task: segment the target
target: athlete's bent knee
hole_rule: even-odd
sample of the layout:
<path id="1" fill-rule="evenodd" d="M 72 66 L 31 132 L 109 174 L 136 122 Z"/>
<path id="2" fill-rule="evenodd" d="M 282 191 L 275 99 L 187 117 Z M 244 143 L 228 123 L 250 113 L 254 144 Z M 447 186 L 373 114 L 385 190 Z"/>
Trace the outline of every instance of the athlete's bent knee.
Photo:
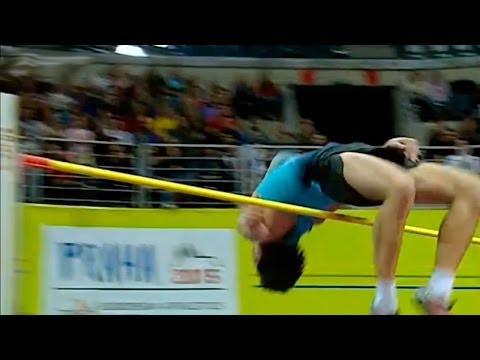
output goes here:
<path id="1" fill-rule="evenodd" d="M 471 208 L 473 215 L 474 213 L 477 217 L 480 216 L 480 181 L 473 181 L 468 184 L 462 192 L 459 197 L 460 200 L 468 202 Z"/>
<path id="2" fill-rule="evenodd" d="M 392 181 L 388 191 L 386 200 L 391 199 L 398 202 L 400 206 L 404 207 L 406 209 L 411 207 L 414 203 L 416 190 L 415 189 L 415 183 L 414 178 L 408 175 L 400 176 Z"/>

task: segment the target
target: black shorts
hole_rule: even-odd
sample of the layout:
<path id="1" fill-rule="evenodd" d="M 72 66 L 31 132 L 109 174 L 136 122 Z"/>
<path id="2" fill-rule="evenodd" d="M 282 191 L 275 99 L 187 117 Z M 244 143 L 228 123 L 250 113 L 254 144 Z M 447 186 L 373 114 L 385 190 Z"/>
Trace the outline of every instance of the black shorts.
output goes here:
<path id="1" fill-rule="evenodd" d="M 343 161 L 339 154 L 347 152 L 362 153 L 384 159 L 392 162 L 405 168 L 411 168 L 417 165 L 408 161 L 402 151 L 395 149 L 369 145 L 361 143 L 351 143 L 349 144 L 330 144 L 316 151 L 306 168 L 304 180 L 308 182 L 313 181 L 318 182 L 321 186 L 323 192 L 328 196 L 339 203 L 361 207 L 382 205 L 382 201 L 376 201 L 370 200 L 364 197 L 351 186 L 346 181 L 343 174 Z"/>

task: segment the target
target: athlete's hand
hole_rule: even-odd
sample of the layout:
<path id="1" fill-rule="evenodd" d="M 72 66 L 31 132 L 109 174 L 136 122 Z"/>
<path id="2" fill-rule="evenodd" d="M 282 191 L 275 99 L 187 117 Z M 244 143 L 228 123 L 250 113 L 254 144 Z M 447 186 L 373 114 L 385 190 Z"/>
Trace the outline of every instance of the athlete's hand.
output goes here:
<path id="1" fill-rule="evenodd" d="M 261 222 L 261 221 L 258 217 L 248 213 L 242 213 L 239 218 L 238 220 L 238 224 L 242 226 L 244 228 L 253 229 L 257 227 Z"/>
<path id="2" fill-rule="evenodd" d="M 389 140 L 385 145 L 385 147 L 395 148 L 403 151 L 407 159 L 415 163 L 419 162 L 421 153 L 420 152 L 420 148 L 417 140 L 412 138 L 399 137 L 401 138 L 394 138 Z"/>

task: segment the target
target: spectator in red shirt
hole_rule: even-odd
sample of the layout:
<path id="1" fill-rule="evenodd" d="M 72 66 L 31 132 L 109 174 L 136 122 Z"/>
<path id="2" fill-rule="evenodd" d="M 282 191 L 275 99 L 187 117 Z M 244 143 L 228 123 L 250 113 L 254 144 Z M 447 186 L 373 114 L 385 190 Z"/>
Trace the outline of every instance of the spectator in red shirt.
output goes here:
<path id="1" fill-rule="evenodd" d="M 266 73 L 264 73 L 261 78 L 255 89 L 255 92 L 257 96 L 261 97 L 265 97 L 269 98 L 270 97 L 274 98 L 279 96 L 280 94 L 279 90 L 277 88 L 274 84 L 270 79 Z"/>
<path id="2" fill-rule="evenodd" d="M 223 105 L 220 108 L 220 112 L 214 116 L 212 116 L 206 120 L 207 127 L 211 127 L 221 132 L 223 132 L 227 129 L 237 128 L 238 123 L 234 116 L 230 107 Z"/>
<path id="3" fill-rule="evenodd" d="M 258 108 L 263 117 L 267 119 L 276 120 L 280 118 L 282 109 L 281 107 L 282 101 L 281 92 L 269 78 L 267 74 L 264 73 L 255 89 L 255 93 L 257 97 Z"/>
<path id="4" fill-rule="evenodd" d="M 124 124 L 123 130 L 134 134 L 138 132 L 142 129 L 145 122 L 146 116 L 146 106 L 140 102 L 132 101 L 130 105 L 130 110 L 129 108 L 128 114 L 121 119 Z"/>

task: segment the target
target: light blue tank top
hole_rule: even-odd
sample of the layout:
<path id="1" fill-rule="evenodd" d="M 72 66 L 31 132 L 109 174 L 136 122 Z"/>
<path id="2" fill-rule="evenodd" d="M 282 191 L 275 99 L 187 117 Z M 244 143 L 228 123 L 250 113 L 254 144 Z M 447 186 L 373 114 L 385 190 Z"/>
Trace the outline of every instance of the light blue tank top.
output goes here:
<path id="1" fill-rule="evenodd" d="M 323 193 L 319 184 L 314 181 L 307 185 L 302 183 L 306 165 L 311 161 L 316 151 L 303 154 L 280 153 L 274 158 L 267 174 L 258 186 L 256 190 L 257 195 L 262 199 L 280 202 L 322 210 L 326 210 L 336 203 Z M 293 245 L 297 243 L 302 235 L 311 230 L 314 224 L 314 218 L 302 215 L 298 215 L 295 227 L 289 232 L 285 238 L 285 242 Z"/>

